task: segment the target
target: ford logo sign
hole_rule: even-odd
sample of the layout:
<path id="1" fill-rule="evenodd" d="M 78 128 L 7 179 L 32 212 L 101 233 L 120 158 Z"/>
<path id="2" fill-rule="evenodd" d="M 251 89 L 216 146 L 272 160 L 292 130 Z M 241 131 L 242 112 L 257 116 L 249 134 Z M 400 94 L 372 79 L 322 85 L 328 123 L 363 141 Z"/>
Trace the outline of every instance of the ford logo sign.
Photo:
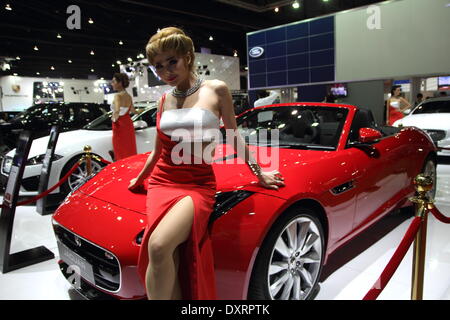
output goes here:
<path id="1" fill-rule="evenodd" d="M 261 57 L 263 55 L 264 51 L 265 50 L 261 47 L 256 47 L 252 48 L 249 52 L 250 57 L 255 58 Z"/>

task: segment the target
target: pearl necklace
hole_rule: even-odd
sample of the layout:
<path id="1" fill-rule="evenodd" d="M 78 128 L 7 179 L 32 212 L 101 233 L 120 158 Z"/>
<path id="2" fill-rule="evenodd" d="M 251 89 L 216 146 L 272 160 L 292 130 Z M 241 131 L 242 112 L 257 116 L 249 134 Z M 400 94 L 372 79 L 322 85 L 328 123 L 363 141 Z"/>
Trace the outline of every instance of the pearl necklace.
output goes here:
<path id="1" fill-rule="evenodd" d="M 197 91 L 200 87 L 203 81 L 203 79 L 201 78 L 197 78 L 197 79 L 192 87 L 191 87 L 185 91 L 182 91 L 178 89 L 175 87 L 172 89 L 171 94 L 175 97 L 180 98 L 184 98 L 191 95 Z"/>

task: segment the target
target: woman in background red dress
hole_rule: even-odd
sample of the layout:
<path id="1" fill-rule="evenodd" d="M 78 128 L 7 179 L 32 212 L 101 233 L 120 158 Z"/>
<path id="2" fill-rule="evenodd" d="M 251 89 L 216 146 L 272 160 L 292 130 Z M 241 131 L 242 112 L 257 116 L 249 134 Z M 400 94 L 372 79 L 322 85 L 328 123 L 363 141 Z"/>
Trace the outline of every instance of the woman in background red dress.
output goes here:
<path id="1" fill-rule="evenodd" d="M 139 255 L 138 270 L 146 289 L 148 298 L 153 300 L 168 299 L 216 299 L 214 264 L 211 240 L 208 231 L 208 221 L 215 202 L 216 180 L 210 161 L 214 154 L 214 149 L 206 151 L 211 142 L 208 130 L 213 129 L 219 132 L 221 117 L 226 129 L 238 130 L 236 122 L 231 94 L 226 84 L 218 80 L 202 80 L 194 73 L 194 48 L 191 38 L 178 28 L 170 27 L 161 30 L 151 38 L 146 48 L 148 59 L 159 77 L 167 84 L 174 88 L 159 101 L 157 116 L 157 133 L 155 137 L 155 147 L 138 176 L 130 181 L 129 189 L 134 190 L 150 175 L 147 197 L 147 209 L 148 225 L 144 234 Z M 278 171 L 262 172 L 241 136 L 238 134 L 236 148 L 245 147 L 245 159 L 263 187 L 277 189 L 284 184 L 283 179 Z M 180 140 L 188 145 L 199 143 L 201 148 L 185 148 L 189 150 L 201 149 L 201 155 L 188 151 L 183 154 L 181 164 L 175 150 Z M 193 129 L 197 126 L 201 126 L 201 132 Z M 186 154 L 188 161 L 183 161 Z M 206 159 L 202 156 L 204 151 Z"/>
<path id="2" fill-rule="evenodd" d="M 402 119 L 404 116 L 403 110 L 404 111 L 408 109 L 411 108 L 411 104 L 407 100 L 401 96 L 401 86 L 394 86 L 391 90 L 391 97 L 387 101 L 387 123 L 392 126 L 397 120 Z"/>
<path id="3" fill-rule="evenodd" d="M 118 160 L 137 154 L 136 140 L 134 127 L 130 116 L 130 112 L 135 112 L 133 105 L 131 96 L 126 92 L 125 88 L 127 88 L 129 84 L 129 79 L 127 75 L 123 73 L 116 73 L 113 77 L 111 84 L 113 88 L 117 92 L 111 105 L 112 115 L 112 129 L 113 133 L 112 140 L 114 155 L 114 161 Z"/>

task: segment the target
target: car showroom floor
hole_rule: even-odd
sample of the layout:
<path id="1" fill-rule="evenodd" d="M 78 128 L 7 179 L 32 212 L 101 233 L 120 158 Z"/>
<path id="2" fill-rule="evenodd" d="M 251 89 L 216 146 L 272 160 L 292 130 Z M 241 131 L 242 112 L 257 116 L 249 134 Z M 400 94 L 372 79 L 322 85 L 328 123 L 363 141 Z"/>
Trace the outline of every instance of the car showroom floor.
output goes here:
<path id="1" fill-rule="evenodd" d="M 329 265 L 324 269 L 317 300 L 360 300 L 375 282 L 397 247 L 413 218 L 397 213 L 384 218 L 367 232 L 342 248 L 330 257 Z M 55 253 L 55 259 L 24 268 L 5 274 L 0 274 L 0 300 L 19 299 L 81 299 L 61 274 L 56 263 L 58 254 L 56 241 L 51 228 L 51 216 L 40 216 L 33 205 L 17 209 L 14 227 L 11 253 L 20 251 L 37 246 L 43 245 Z M 424 290 L 424 299 L 450 300 L 450 226 L 439 222 L 431 214 L 428 221 L 428 231 L 426 255 L 426 266 Z M 378 299 L 385 300 L 410 300 L 412 253 L 412 246 L 396 273 Z M 450 216 L 450 164 L 438 165 L 438 189 L 436 197 L 438 207 L 446 216 Z"/>

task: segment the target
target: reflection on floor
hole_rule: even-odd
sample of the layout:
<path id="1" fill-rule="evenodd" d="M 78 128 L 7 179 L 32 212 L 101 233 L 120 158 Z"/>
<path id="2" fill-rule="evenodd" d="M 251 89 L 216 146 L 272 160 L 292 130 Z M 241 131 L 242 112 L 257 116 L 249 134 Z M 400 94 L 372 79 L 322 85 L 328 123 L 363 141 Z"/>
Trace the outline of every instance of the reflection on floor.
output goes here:
<path id="1" fill-rule="evenodd" d="M 367 232 L 333 254 L 323 272 L 320 291 L 316 298 L 320 300 L 360 300 L 375 282 L 400 242 L 408 227 L 412 218 L 403 214 L 392 214 L 379 222 Z M 58 256 L 56 241 L 51 228 L 51 216 L 41 216 L 37 214 L 34 206 L 26 206 L 17 211 L 14 227 L 11 253 L 20 251 L 37 246 L 43 245 L 55 253 L 55 259 L 11 272 L 6 274 L 0 274 L 0 299 L 54 299 L 58 300 L 81 299 L 62 276 L 56 263 Z M 424 299 L 450 300 L 450 236 L 449 227 L 430 216 L 428 224 Z M 410 300 L 412 247 L 378 300 Z M 445 215 L 450 216 L 450 165 L 438 165 L 438 191 L 436 197 L 438 207 Z"/>

